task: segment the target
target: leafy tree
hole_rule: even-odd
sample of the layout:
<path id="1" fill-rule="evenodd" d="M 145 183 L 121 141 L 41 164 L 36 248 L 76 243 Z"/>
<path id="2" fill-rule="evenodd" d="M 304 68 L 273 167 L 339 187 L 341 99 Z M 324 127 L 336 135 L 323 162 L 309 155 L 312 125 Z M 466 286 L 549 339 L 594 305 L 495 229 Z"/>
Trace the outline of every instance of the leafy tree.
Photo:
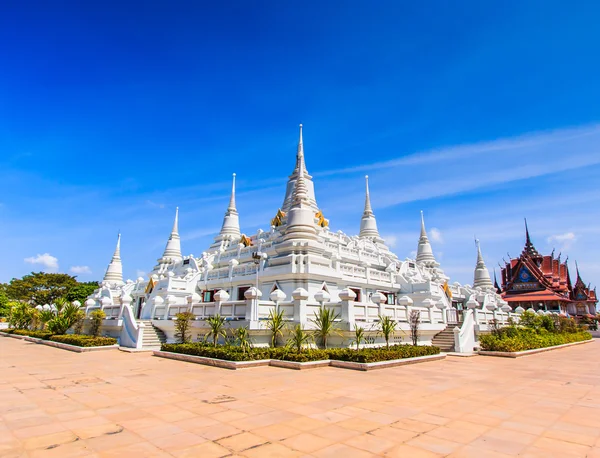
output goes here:
<path id="1" fill-rule="evenodd" d="M 213 340 L 213 344 L 216 348 L 219 337 L 225 338 L 227 334 L 225 327 L 225 317 L 218 314 L 209 317 L 206 321 L 209 326 L 210 330 L 206 335 L 206 338 L 212 336 Z"/>
<path id="2" fill-rule="evenodd" d="M 290 337 L 287 343 L 287 347 L 294 348 L 299 354 L 302 350 L 303 346 L 309 344 L 312 340 L 312 335 L 303 330 L 300 324 L 297 324 L 293 329 Z"/>
<path id="3" fill-rule="evenodd" d="M 6 294 L 10 299 L 24 301 L 40 305 L 54 303 L 57 299 L 65 296 L 69 290 L 73 288 L 78 284 L 76 278 L 67 274 L 37 272 L 33 272 L 20 279 L 13 278 L 6 288 Z"/>
<path id="4" fill-rule="evenodd" d="M 314 314 L 314 319 L 309 320 L 314 323 L 316 328 L 314 335 L 320 338 L 321 341 L 324 348 L 327 349 L 327 340 L 330 334 L 335 333 L 339 334 L 340 333 L 335 324 L 335 320 L 339 318 L 340 314 L 335 314 L 334 310 L 323 306 L 321 306 Z"/>
<path id="5" fill-rule="evenodd" d="M 419 334 L 419 329 L 421 316 L 419 310 L 411 310 L 409 317 L 409 322 L 411 337 L 412 342 L 414 346 L 418 346 Z"/>
<path id="6" fill-rule="evenodd" d="M 78 282 L 77 284 L 68 290 L 65 297 L 69 302 L 78 301 L 83 304 L 88 297 L 98 288 L 98 282 Z"/>
<path id="7" fill-rule="evenodd" d="M 64 334 L 72 327 L 78 323 L 84 316 L 84 312 L 77 306 L 65 300 L 58 299 L 55 303 L 57 309 L 56 312 L 56 316 L 47 322 L 47 327 L 50 332 L 60 335 Z"/>
<path id="8" fill-rule="evenodd" d="M 386 347 L 390 348 L 389 347 L 389 342 L 390 338 L 394 335 L 396 328 L 397 322 L 390 317 L 386 315 L 383 316 L 379 315 L 379 323 L 380 327 L 379 334 L 383 335 L 386 343 Z"/>
<path id="9" fill-rule="evenodd" d="M 99 337 L 100 335 L 103 320 L 106 316 L 106 314 L 103 310 L 99 309 L 94 311 L 89 314 L 91 320 L 90 335 L 95 337 Z"/>
<path id="10" fill-rule="evenodd" d="M 355 324 L 354 327 L 354 336 L 355 336 L 351 343 L 356 345 L 356 349 L 358 352 L 360 344 L 364 342 L 365 340 L 365 333 L 363 328 Z"/>
<path id="11" fill-rule="evenodd" d="M 0 287 L 0 317 L 7 317 L 9 314 L 10 309 L 8 296 L 7 296 L 4 288 Z"/>
<path id="12" fill-rule="evenodd" d="M 175 327 L 175 336 L 181 344 L 190 341 L 191 337 L 189 334 L 190 324 L 191 326 L 191 320 L 194 319 L 194 314 L 190 312 L 183 312 L 176 314 Z"/>
<path id="13" fill-rule="evenodd" d="M 279 336 L 283 337 L 283 330 L 285 327 L 284 313 L 283 310 L 277 311 L 271 309 L 266 324 L 267 329 L 271 332 L 271 346 L 276 348 L 277 344 L 277 337 Z"/>
<path id="14" fill-rule="evenodd" d="M 252 347 L 251 338 L 250 340 L 249 332 L 247 327 L 241 327 L 236 330 L 236 337 L 241 348 L 244 354 L 248 352 Z"/>

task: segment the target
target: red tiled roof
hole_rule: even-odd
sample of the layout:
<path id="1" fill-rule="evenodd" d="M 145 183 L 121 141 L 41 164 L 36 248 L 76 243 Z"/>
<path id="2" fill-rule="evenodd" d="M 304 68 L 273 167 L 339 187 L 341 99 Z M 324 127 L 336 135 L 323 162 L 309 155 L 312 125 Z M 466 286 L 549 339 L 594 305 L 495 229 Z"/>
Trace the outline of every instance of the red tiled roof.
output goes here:
<path id="1" fill-rule="evenodd" d="M 503 293 L 502 298 L 508 302 L 529 301 L 547 301 L 558 300 L 566 302 L 570 302 L 569 298 L 556 294 L 551 291 L 547 290 L 540 291 L 536 291 L 524 293 L 517 294 L 513 294 Z"/>

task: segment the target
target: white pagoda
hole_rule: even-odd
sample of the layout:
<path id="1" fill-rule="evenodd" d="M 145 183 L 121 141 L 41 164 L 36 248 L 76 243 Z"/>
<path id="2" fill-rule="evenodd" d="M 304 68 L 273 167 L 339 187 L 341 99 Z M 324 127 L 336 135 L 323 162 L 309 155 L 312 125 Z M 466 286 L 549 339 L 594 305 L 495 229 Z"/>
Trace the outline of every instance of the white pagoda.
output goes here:
<path id="1" fill-rule="evenodd" d="M 503 302 L 496 293 L 479 249 L 473 287 L 451 284 L 436 260 L 428 238 L 422 213 L 416 259 L 401 260 L 389 248 L 380 235 L 371 203 L 367 176 L 364 209 L 357 236 L 349 236 L 340 231 L 333 232 L 317 202 L 314 183 L 306 167 L 301 125 L 294 169 L 288 180 L 282 206 L 274 212 L 270 232 L 242 233 L 235 197 L 235 173 L 229 203 L 225 212 L 221 229 L 210 246 L 199 257 L 182 255 L 178 224 L 178 209 L 165 249 L 147 278 L 123 281 L 119 237 L 116 250 L 98 290 L 86 302 L 87 313 L 100 308 L 107 313 L 104 330 L 121 338 L 121 346 L 143 347 L 143 336 L 149 334 L 148 328 L 159 329 L 169 342 L 174 341 L 174 317 L 178 312 L 191 311 L 195 317 L 192 328 L 194 340 L 206 333 L 206 318 L 217 313 L 226 317 L 231 327 L 247 326 L 256 345 L 267 344 L 270 338 L 265 328 L 265 321 L 272 309 L 282 310 L 290 324 L 299 324 L 311 330 L 314 313 L 319 306 L 332 307 L 339 316 L 341 335 L 330 337 L 331 344 L 348 347 L 355 326 L 364 327 L 369 336 L 368 345 L 379 345 L 383 340 L 377 333 L 379 316 L 387 315 L 398 321 L 396 342 L 410 341 L 408 320 L 411 310 L 419 310 L 421 318 L 421 342 L 428 345 L 434 336 L 449 326 L 453 327 L 460 323 L 460 310 L 477 309 L 501 314 Z"/>

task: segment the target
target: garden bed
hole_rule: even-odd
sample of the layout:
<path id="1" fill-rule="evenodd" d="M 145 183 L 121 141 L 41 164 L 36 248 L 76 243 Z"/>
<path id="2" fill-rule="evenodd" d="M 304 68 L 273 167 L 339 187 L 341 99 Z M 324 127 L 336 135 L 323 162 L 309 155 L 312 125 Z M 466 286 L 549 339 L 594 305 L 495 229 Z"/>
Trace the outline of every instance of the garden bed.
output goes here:
<path id="1" fill-rule="evenodd" d="M 244 352 L 239 347 L 227 346 L 214 346 L 201 343 L 188 343 L 186 344 L 163 344 L 160 351 L 153 352 L 157 356 L 231 369 L 269 365 L 298 370 L 329 366 L 348 368 L 358 370 L 366 370 L 410 364 L 444 358 L 438 347 L 426 346 L 396 345 L 390 347 L 366 348 L 358 350 L 346 349 L 309 349 L 299 352 L 286 348 L 253 348 Z"/>
<path id="2" fill-rule="evenodd" d="M 6 336 L 46 345 L 76 352 L 84 352 L 113 349 L 118 347 L 117 340 L 109 337 L 97 337 L 86 335 L 77 335 L 73 334 L 57 335 L 43 331 L 36 331 L 8 329 L 10 330 L 0 330 L 1 334 Z"/>
<path id="3" fill-rule="evenodd" d="M 514 353 L 551 347 L 556 347 L 571 343 L 587 341 L 593 338 L 588 331 L 569 332 L 561 333 L 538 330 L 514 328 L 503 328 L 499 335 L 484 335 L 479 338 L 482 351 L 491 352 L 497 352 Z"/>
<path id="4" fill-rule="evenodd" d="M 496 351 L 488 351 L 480 350 L 478 353 L 479 355 L 501 357 L 516 358 L 535 354 L 564 348 L 588 343 L 592 342 L 592 338 L 587 340 L 580 341 L 547 347 L 540 348 L 521 351 L 512 352 Z"/>

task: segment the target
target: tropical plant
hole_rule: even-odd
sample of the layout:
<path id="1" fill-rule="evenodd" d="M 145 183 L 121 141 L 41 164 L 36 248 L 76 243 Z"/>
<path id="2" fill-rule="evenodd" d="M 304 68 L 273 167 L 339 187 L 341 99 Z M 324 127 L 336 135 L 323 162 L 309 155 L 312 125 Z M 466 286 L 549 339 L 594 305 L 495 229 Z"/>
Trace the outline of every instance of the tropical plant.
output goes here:
<path id="1" fill-rule="evenodd" d="M 243 353 L 249 352 L 252 347 L 251 339 L 249 335 L 248 327 L 241 327 L 237 329 L 235 334 L 239 345 Z"/>
<path id="2" fill-rule="evenodd" d="M 351 344 L 355 344 L 356 345 L 356 349 L 358 352 L 361 343 L 365 342 L 365 333 L 363 328 L 355 324 L 354 327 L 354 338 L 351 342 Z"/>
<path id="3" fill-rule="evenodd" d="M 390 317 L 386 315 L 379 315 L 379 329 L 378 334 L 383 335 L 384 339 L 386 343 L 386 347 L 389 347 L 389 343 L 390 337 L 393 337 L 397 326 L 397 322 Z"/>
<path id="4" fill-rule="evenodd" d="M 322 306 L 314 313 L 314 318 L 310 320 L 316 327 L 314 334 L 316 336 L 322 341 L 323 348 L 327 349 L 327 339 L 332 333 L 341 334 L 335 323 L 335 320 L 339 319 L 340 315 L 335 313 L 333 309 Z"/>
<path id="5" fill-rule="evenodd" d="M 409 321 L 410 331 L 412 343 L 415 347 L 418 345 L 419 337 L 419 329 L 421 316 L 419 310 L 412 310 L 409 315 Z"/>
<path id="6" fill-rule="evenodd" d="M 95 310 L 89 314 L 91 320 L 90 327 L 90 335 L 95 337 L 99 337 L 100 335 L 103 320 L 106 316 L 105 312 L 99 309 Z"/>
<path id="7" fill-rule="evenodd" d="M 25 303 L 17 301 L 10 303 L 9 322 L 9 327 L 17 329 L 27 329 L 31 324 L 37 309 Z"/>
<path id="8" fill-rule="evenodd" d="M 44 330 L 48 322 L 54 318 L 55 316 L 55 311 L 51 309 L 45 308 L 41 310 L 40 310 L 38 315 L 38 319 L 40 323 L 40 330 Z"/>
<path id="9" fill-rule="evenodd" d="M 177 314 L 176 313 L 175 328 L 175 336 L 179 341 L 179 343 L 183 343 L 187 342 L 191 340 L 191 334 L 190 336 L 189 331 L 191 324 L 191 320 L 194 319 L 194 314 L 190 312 L 182 312 Z"/>
<path id="10" fill-rule="evenodd" d="M 308 333 L 304 330 L 300 324 L 297 324 L 293 329 L 290 337 L 287 342 L 287 346 L 294 349 L 298 352 L 302 352 L 302 347 L 309 344 L 313 339 L 312 335 Z"/>
<path id="11" fill-rule="evenodd" d="M 65 299 L 56 301 L 55 305 L 57 309 L 56 316 L 47 322 L 47 329 L 54 334 L 59 335 L 64 334 L 81 319 L 84 312 L 80 308 L 80 307 L 69 302 Z"/>
<path id="12" fill-rule="evenodd" d="M 277 340 L 278 336 L 283 337 L 283 331 L 286 324 L 284 318 L 284 314 L 283 310 L 277 311 L 272 308 L 269 312 L 269 316 L 266 322 L 266 327 L 271 333 L 271 347 L 277 347 Z"/>
<path id="13" fill-rule="evenodd" d="M 213 344 L 216 348 L 219 337 L 226 338 L 227 335 L 225 327 L 225 317 L 221 316 L 219 313 L 208 318 L 206 321 L 209 326 L 209 331 L 206 335 L 207 338 L 211 336 L 213 340 Z"/>

